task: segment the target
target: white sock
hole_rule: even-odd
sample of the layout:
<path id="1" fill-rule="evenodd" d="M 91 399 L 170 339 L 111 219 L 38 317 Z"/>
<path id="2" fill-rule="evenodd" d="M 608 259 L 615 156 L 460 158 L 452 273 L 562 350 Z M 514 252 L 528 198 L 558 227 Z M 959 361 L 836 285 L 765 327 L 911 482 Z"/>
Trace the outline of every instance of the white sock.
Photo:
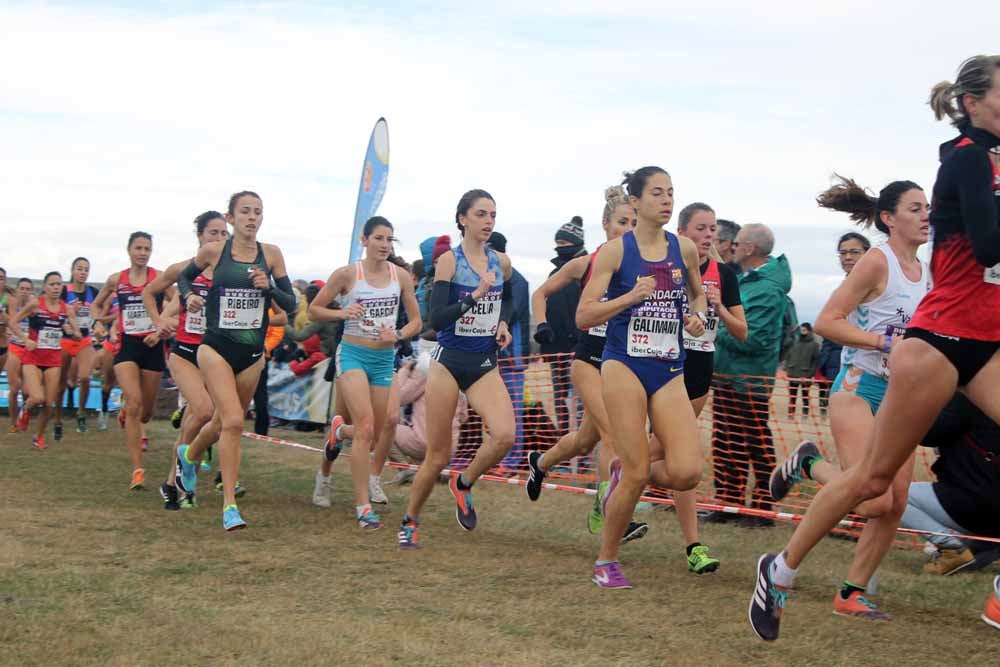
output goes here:
<path id="1" fill-rule="evenodd" d="M 784 588 L 793 588 L 795 577 L 797 573 L 797 569 L 790 568 L 785 561 L 784 551 L 774 560 L 772 567 L 771 576 L 772 580 L 775 584 Z"/>
<path id="2" fill-rule="evenodd" d="M 323 475 L 321 471 L 317 473 L 317 478 L 325 482 L 329 479 L 329 475 Z"/>
<path id="3" fill-rule="evenodd" d="M 356 506 L 356 511 L 358 519 L 364 514 L 371 511 L 371 504 L 366 504 L 364 505 L 360 505 Z"/>

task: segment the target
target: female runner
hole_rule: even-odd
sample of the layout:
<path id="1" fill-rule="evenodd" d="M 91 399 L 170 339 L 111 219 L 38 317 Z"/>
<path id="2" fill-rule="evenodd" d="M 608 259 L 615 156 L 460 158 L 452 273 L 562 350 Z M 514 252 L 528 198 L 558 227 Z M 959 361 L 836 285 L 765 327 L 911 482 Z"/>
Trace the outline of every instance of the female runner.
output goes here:
<path id="1" fill-rule="evenodd" d="M 9 297 L 6 306 L 6 328 L 8 340 L 8 353 L 4 367 L 8 381 L 8 409 L 11 423 L 9 432 L 14 433 L 20 430 L 17 425 L 19 413 L 17 408 L 18 402 L 17 397 L 22 388 L 22 360 L 28 335 L 29 326 L 26 319 L 15 325 L 12 320 L 13 316 L 27 305 L 29 301 L 34 295 L 34 289 L 32 281 L 26 278 L 21 278 L 18 282 L 14 297 Z"/>
<path id="2" fill-rule="evenodd" d="M 75 385 L 78 389 L 77 404 L 76 429 L 79 434 L 87 432 L 86 406 L 89 395 L 90 378 L 96 356 L 91 335 L 92 321 L 92 305 L 97 295 L 97 290 L 87 285 L 91 265 L 87 258 L 77 257 L 71 264 L 71 282 L 63 288 L 62 298 L 73 311 L 82 336 L 82 340 L 75 340 L 67 334 L 62 341 L 63 359 L 60 394 L 55 406 L 54 437 L 58 442 L 62 436 L 63 394 L 69 386 Z M 69 381 L 74 375 L 73 382 Z"/>
<path id="3" fill-rule="evenodd" d="M 118 340 L 118 330 L 117 326 L 118 308 L 117 296 L 113 296 L 109 307 L 104 315 L 99 319 L 95 318 L 93 335 L 97 357 L 95 364 L 101 375 L 101 409 L 98 414 L 97 430 L 102 432 L 107 430 L 110 395 L 116 382 L 114 371 L 114 360 L 115 346 Z M 96 327 L 96 322 L 102 322 L 103 326 L 100 330 L 100 336 Z"/>
<path id="4" fill-rule="evenodd" d="M 7 286 L 7 275 L 5 269 L 0 268 L 0 369 L 5 368 L 6 364 L 9 344 L 8 327 L 10 315 L 10 303 L 15 295 L 15 292 Z"/>

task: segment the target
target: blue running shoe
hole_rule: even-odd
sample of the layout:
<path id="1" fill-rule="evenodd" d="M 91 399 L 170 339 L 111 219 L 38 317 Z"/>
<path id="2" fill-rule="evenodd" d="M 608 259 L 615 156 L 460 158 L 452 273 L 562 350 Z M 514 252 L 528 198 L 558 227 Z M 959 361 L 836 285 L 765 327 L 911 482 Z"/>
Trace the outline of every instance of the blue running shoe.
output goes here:
<path id="1" fill-rule="evenodd" d="M 366 531 L 374 531 L 382 528 L 383 524 L 379 516 L 370 509 L 367 509 L 358 519 L 358 524 L 360 528 Z"/>
<path id="2" fill-rule="evenodd" d="M 199 468 L 201 472 L 205 472 L 206 473 L 211 472 L 212 468 L 211 463 L 207 459 L 203 458 L 200 462 Z"/>
<path id="3" fill-rule="evenodd" d="M 422 546 L 419 541 L 418 528 L 418 522 L 411 520 L 404 520 L 400 527 L 397 535 L 399 548 L 405 550 L 411 550 L 418 549 Z"/>
<path id="4" fill-rule="evenodd" d="M 229 505 L 224 509 L 223 516 L 223 526 L 226 531 L 232 531 L 246 528 L 247 524 L 242 518 L 236 505 Z"/>
<path id="5" fill-rule="evenodd" d="M 176 468 L 177 472 L 176 479 L 176 483 L 180 490 L 188 494 L 194 494 L 196 491 L 199 462 L 189 462 L 187 455 L 189 448 L 188 444 L 183 444 L 178 447 L 176 460 L 177 460 Z"/>
<path id="6" fill-rule="evenodd" d="M 750 600 L 748 614 L 751 626 L 755 634 L 761 639 L 767 641 L 773 641 L 778 638 L 782 613 L 787 601 L 788 589 L 776 585 L 773 581 L 771 575 L 772 565 L 779 554 L 773 553 L 761 555 L 757 564 L 757 578 L 754 592 Z"/>

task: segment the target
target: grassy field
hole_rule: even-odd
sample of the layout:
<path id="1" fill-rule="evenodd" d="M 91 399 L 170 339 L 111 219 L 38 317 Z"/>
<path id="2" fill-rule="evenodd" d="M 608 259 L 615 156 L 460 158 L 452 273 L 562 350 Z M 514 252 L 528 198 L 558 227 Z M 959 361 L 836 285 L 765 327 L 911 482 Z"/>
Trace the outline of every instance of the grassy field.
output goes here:
<path id="1" fill-rule="evenodd" d="M 719 572 L 701 578 L 686 571 L 681 537 L 671 512 L 643 514 L 652 526 L 647 538 L 624 548 L 623 566 L 638 587 L 632 591 L 601 591 L 588 581 L 597 541 L 584 530 L 588 498 L 549 491 L 535 505 L 528 502 L 521 488 L 482 482 L 476 492 L 481 524 L 473 534 L 459 530 L 446 488 L 438 487 L 423 517 L 423 551 L 401 554 L 395 547 L 395 530 L 407 488 L 386 487 L 392 501 L 384 530 L 364 535 L 355 526 L 345 464 L 335 466 L 334 508 L 320 511 L 309 504 L 317 454 L 244 440 L 243 483 L 251 490 L 240 504 L 250 529 L 229 535 L 221 529 L 219 497 L 207 489 L 197 510 L 166 513 L 155 490 L 128 493 L 129 466 L 120 431 L 69 435 L 45 452 L 32 451 L 27 434 L 0 435 L 0 665 L 90 665 L 189 664 L 197 665 L 332 664 L 375 665 L 744 665 L 993 663 L 1000 635 L 977 619 L 993 570 L 942 579 L 920 575 L 921 553 L 896 550 L 883 567 L 878 600 L 897 620 L 883 625 L 832 616 L 829 609 L 835 586 L 844 575 L 852 544 L 831 540 L 821 546 L 804 569 L 786 614 L 781 641 L 766 645 L 755 638 L 745 619 L 756 556 L 785 542 L 789 528 L 747 530 L 732 526 L 704 526 L 703 539 L 723 561 Z M 168 424 L 154 423 L 146 472 L 152 487 L 166 468 L 173 433 Z M 277 436 L 317 443 L 319 436 L 276 431 Z"/>

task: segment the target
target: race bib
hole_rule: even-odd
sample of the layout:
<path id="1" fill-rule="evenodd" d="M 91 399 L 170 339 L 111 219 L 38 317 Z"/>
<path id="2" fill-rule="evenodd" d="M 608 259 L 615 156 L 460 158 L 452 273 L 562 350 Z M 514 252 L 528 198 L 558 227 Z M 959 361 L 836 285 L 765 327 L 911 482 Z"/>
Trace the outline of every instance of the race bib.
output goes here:
<path id="1" fill-rule="evenodd" d="M 124 333 L 131 335 L 138 335 L 152 333 L 155 329 L 151 318 L 145 307 L 142 303 L 135 303 L 133 304 L 127 304 L 122 311 Z"/>
<path id="2" fill-rule="evenodd" d="M 717 316 L 709 315 L 706 319 L 704 327 L 704 333 L 697 337 L 685 336 L 683 341 L 685 349 L 706 352 L 714 352 L 715 348 L 715 341 L 717 337 L 720 319 Z"/>
<path id="3" fill-rule="evenodd" d="M 1000 264 L 993 265 L 995 266 L 985 268 L 983 282 L 1000 286 Z"/>
<path id="4" fill-rule="evenodd" d="M 501 293 L 499 289 L 492 289 L 472 307 L 456 321 L 455 332 L 457 336 L 476 337 L 495 336 L 497 331 L 500 318 L 501 298 Z"/>
<path id="5" fill-rule="evenodd" d="M 38 349 L 47 350 L 57 350 L 61 348 L 61 343 L 63 336 L 61 329 L 44 328 L 39 331 L 37 343 Z"/>
<path id="6" fill-rule="evenodd" d="M 220 296 L 219 311 L 220 315 L 219 322 L 220 328 L 234 330 L 248 330 L 261 328 L 263 324 L 264 307 L 265 297 L 260 289 L 223 288 Z"/>
<path id="7" fill-rule="evenodd" d="M 185 332 L 196 335 L 204 335 L 206 332 L 205 309 L 203 308 L 196 312 L 188 312 L 185 317 Z"/>
<path id="8" fill-rule="evenodd" d="M 359 304 L 365 309 L 361 318 L 360 325 L 361 330 L 368 336 L 375 338 L 379 337 L 380 330 L 384 327 L 394 330 L 396 325 L 399 301 L 399 297 L 395 295 L 388 297 L 371 298 L 359 300 Z"/>
<path id="9" fill-rule="evenodd" d="M 89 306 L 81 306 L 78 310 L 76 314 L 78 328 L 82 331 L 91 329 L 92 323 L 91 312 Z"/>
<path id="10" fill-rule="evenodd" d="M 629 322 L 627 355 L 633 357 L 647 357 L 669 359 L 677 359 L 680 353 L 679 346 L 679 340 L 680 320 L 644 315 L 641 310 L 639 315 L 633 315 Z"/>

